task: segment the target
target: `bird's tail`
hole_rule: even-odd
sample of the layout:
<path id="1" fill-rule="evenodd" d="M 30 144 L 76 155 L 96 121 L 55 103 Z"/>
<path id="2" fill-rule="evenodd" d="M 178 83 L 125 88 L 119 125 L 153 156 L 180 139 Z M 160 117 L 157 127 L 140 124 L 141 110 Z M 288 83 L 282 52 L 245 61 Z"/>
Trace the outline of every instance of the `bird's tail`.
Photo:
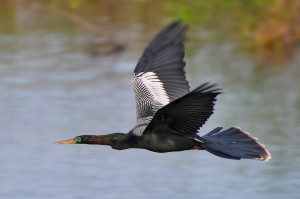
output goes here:
<path id="1" fill-rule="evenodd" d="M 242 130 L 236 127 L 232 127 L 226 130 L 222 131 L 222 127 L 219 127 L 200 138 L 203 143 L 200 145 L 209 152 L 220 157 L 231 159 L 253 159 L 265 161 L 271 159 L 271 155 L 269 151 L 265 149 L 264 145 L 260 144 L 257 140 L 257 138 L 252 137 L 249 133 Z"/>

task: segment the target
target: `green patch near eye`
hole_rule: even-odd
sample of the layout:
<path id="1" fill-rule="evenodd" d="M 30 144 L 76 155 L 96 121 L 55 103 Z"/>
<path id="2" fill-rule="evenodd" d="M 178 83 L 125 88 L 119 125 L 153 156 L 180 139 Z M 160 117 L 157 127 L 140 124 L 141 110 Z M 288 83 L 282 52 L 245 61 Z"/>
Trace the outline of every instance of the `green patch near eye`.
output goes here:
<path id="1" fill-rule="evenodd" d="M 81 138 L 79 137 L 75 137 L 75 139 L 76 143 L 80 143 L 81 142 Z"/>

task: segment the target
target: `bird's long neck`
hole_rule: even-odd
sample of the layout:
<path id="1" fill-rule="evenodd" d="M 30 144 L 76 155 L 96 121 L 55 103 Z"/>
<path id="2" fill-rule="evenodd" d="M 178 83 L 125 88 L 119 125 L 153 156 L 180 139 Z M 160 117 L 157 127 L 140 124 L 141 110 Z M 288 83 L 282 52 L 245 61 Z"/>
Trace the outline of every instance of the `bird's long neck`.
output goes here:
<path id="1" fill-rule="evenodd" d="M 110 135 L 83 135 L 82 137 L 84 138 L 81 143 L 82 144 L 87 144 L 104 145 L 111 145 L 112 143 L 112 136 Z"/>
<path id="2" fill-rule="evenodd" d="M 136 148 L 136 145 L 135 140 L 130 138 L 131 137 L 127 135 L 129 134 L 117 133 L 112 133 L 114 134 L 102 135 L 87 135 L 82 143 L 83 144 L 87 144 L 104 145 L 108 145 L 115 149 L 120 150 L 131 148 Z"/>

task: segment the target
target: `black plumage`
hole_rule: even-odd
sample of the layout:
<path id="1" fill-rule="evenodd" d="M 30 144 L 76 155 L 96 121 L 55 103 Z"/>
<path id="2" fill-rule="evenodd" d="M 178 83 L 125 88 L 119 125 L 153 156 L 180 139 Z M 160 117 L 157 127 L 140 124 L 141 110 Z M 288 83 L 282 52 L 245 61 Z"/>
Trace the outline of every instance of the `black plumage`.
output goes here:
<path id="1" fill-rule="evenodd" d="M 257 140 L 248 133 L 241 130 L 240 128 L 234 127 L 222 131 L 220 126 L 202 137 L 197 134 L 199 129 L 207 120 L 213 112 L 216 98 L 221 92 L 214 84 L 207 83 L 203 84 L 190 92 L 184 69 L 185 65 L 184 56 L 184 48 L 185 34 L 187 27 L 184 23 L 177 21 L 169 25 L 156 35 L 144 51 L 135 68 L 132 80 L 132 85 L 135 93 L 137 113 L 137 121 L 135 127 L 126 134 L 122 133 L 116 133 L 105 135 L 86 135 L 78 136 L 73 139 L 55 142 L 61 144 L 89 144 L 108 145 L 115 149 L 141 148 L 156 152 L 167 152 L 189 150 L 193 149 L 202 150 L 206 150 L 217 156 L 230 159 L 246 159 L 269 160 L 272 156 Z"/>

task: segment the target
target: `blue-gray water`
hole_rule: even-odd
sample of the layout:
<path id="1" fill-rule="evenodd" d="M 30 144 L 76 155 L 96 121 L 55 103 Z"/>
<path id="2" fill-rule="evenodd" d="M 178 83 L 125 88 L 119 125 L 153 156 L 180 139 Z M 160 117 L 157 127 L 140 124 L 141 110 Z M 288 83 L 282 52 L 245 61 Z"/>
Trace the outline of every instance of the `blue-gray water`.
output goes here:
<path id="1" fill-rule="evenodd" d="M 106 199 L 125 198 L 136 199 L 191 198 L 228 198 L 235 199 L 252 197 L 258 199 L 299 198 L 300 173 L 299 169 L 300 119 L 300 71 L 299 52 L 285 63 L 283 67 L 259 66 L 255 57 L 236 50 L 235 46 L 229 43 L 207 42 L 203 44 L 194 43 L 192 36 L 186 48 L 193 46 L 193 51 L 187 54 L 187 76 L 192 88 L 206 81 L 215 82 L 226 92 L 218 98 L 215 113 L 200 132 L 205 133 L 217 126 L 240 126 L 260 139 L 272 153 L 273 158 L 269 163 L 249 160 L 237 161 L 222 159 L 202 151 L 191 151 L 161 154 L 135 149 L 123 151 L 116 151 L 104 146 L 72 145 L 57 145 L 52 142 L 84 134 L 103 134 L 111 132 L 128 132 L 135 122 L 135 106 L 133 93 L 130 84 L 131 74 L 144 47 L 151 37 L 149 33 L 145 34 L 134 26 L 124 32 L 132 41 L 123 53 L 102 57 L 92 57 L 86 53 L 83 47 L 86 43 L 86 35 L 77 33 L 52 32 L 44 29 L 27 30 L 17 34 L 0 35 L 0 159 L 0 198 L 18 199 L 49 198 L 65 199 L 98 198 Z"/>

